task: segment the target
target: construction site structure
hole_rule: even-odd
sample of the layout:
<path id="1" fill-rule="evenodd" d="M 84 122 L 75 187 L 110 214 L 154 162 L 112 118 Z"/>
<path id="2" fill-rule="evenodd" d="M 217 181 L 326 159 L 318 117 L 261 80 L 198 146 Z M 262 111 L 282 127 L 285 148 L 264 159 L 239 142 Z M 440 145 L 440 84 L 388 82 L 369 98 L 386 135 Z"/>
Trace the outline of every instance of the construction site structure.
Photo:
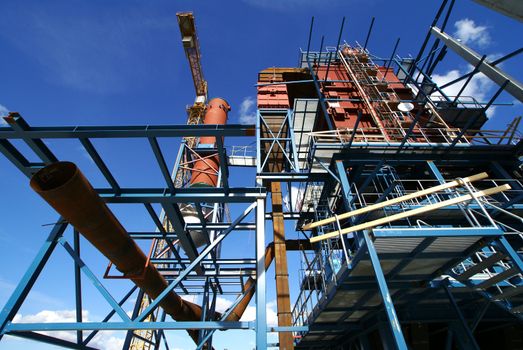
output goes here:
<path id="1" fill-rule="evenodd" d="M 207 99 L 207 82 L 204 78 L 200 57 L 201 57 L 198 37 L 196 30 L 195 19 L 192 12 L 178 12 L 177 18 L 183 45 L 184 51 L 188 60 L 195 89 L 196 97 L 193 105 L 187 107 L 187 125 L 197 125 L 202 123 Z M 152 330 L 139 330 L 132 332 L 128 332 L 123 348 L 128 348 L 132 350 L 149 350 L 154 343 L 153 334 Z M 181 167 L 171 174 L 174 179 L 175 188 L 179 188 L 186 187 L 191 178 L 191 173 L 187 165 L 192 163 L 190 156 L 186 151 L 183 155 L 183 161 L 184 167 Z M 152 257 L 155 258 L 172 258 L 172 253 L 168 241 L 164 239 L 155 240 Z M 137 315 L 144 311 L 149 305 L 151 301 L 150 297 L 144 293 L 140 291 L 140 298 L 138 298 L 134 309 L 134 314 Z M 184 137 L 183 140 L 188 150 L 193 150 L 198 143 L 198 137 Z M 164 229 L 168 232 L 173 232 L 173 227 L 165 216 L 162 222 Z M 156 321 L 159 309 L 145 318 L 149 322 Z"/>
<path id="2" fill-rule="evenodd" d="M 311 50 L 312 20 L 307 48 L 300 51 L 297 67 L 270 67 L 258 73 L 256 125 L 226 124 L 230 105 L 225 99 L 213 98 L 206 106 L 202 125 L 90 127 L 31 126 L 15 111 L 5 118 L 8 127 L 0 127 L 0 152 L 31 180 L 31 187 L 60 214 L 43 246 L 0 314 L 0 338 L 10 335 L 76 349 L 94 349 L 90 340 L 101 330 L 125 330 L 139 348 L 162 349 L 167 342 L 166 331 L 186 330 L 198 349 L 212 349 L 216 330 L 254 330 L 256 348 L 305 349 L 523 349 L 523 172 L 521 165 L 523 146 L 518 116 L 503 130 L 484 129 L 490 108 L 503 93 L 523 102 L 523 85 L 497 65 L 523 51 L 518 50 L 491 62 L 444 31 L 454 2 L 443 1 L 416 58 L 397 56 L 398 40 L 390 57 L 377 57 L 367 49 L 372 25 L 364 45 L 342 42 L 344 19 L 335 46 Z M 76 323 L 19 323 L 14 318 L 54 250 L 60 245 L 71 257 L 75 267 Z M 122 188 L 109 169 L 116 166 L 126 168 L 129 163 L 107 164 L 90 140 L 102 137 L 109 140 L 133 138 L 147 141 L 165 181 L 164 187 Z M 111 295 L 80 255 L 79 234 L 83 236 L 107 258 L 132 287 L 124 297 Z M 94 188 L 74 163 L 59 160 L 43 139 L 79 140 L 107 181 L 108 188 Z M 111 211 L 111 204 L 140 205 L 156 224 L 156 232 L 128 232 Z M 102 322 L 82 321 L 82 272 L 112 308 Z M 474 66 L 470 73 L 440 87 L 430 77 L 449 49 Z M 497 90 L 486 102 L 463 94 L 471 79 L 480 72 L 497 84 Z M 191 148 L 183 141 L 171 174 L 158 140 L 178 137 L 200 138 Z M 273 261 L 275 266 L 275 285 L 278 325 L 267 324 L 268 270 Z M 229 182 L 228 171 L 234 166 L 254 166 L 257 174 L 252 188 Z M 255 139 L 255 146 L 224 146 L 228 137 Z M 222 313 L 216 310 L 217 297 L 234 294 L 232 305 Z M 131 317 L 121 307 L 137 292 L 140 298 Z M 186 47 L 197 47 L 195 31 L 181 31 Z M 52 332 L 76 330 L 77 342 L 57 338 Z M 32 163 L 18 146 L 22 142 L 41 159 Z M 249 303 L 257 308 L 255 320 L 241 319 Z M 448 96 L 443 88 L 462 82 L 457 96 Z M 194 79 L 196 90 L 205 85 L 199 65 Z M 150 241 L 152 251 L 146 256 L 136 241 Z M 178 185 L 171 175 L 185 170 L 183 180 Z M 234 256 L 224 254 L 226 244 L 235 244 Z M 270 332 L 278 333 L 278 342 L 268 342 Z M 239 231 L 254 232 L 253 242 Z M 181 297 L 185 295 L 198 296 L 193 303 Z M 288 232 L 289 221 L 295 224 L 295 232 Z M 288 257 L 299 255 L 299 261 L 288 261 Z M 162 207 L 160 216 L 153 205 Z"/>

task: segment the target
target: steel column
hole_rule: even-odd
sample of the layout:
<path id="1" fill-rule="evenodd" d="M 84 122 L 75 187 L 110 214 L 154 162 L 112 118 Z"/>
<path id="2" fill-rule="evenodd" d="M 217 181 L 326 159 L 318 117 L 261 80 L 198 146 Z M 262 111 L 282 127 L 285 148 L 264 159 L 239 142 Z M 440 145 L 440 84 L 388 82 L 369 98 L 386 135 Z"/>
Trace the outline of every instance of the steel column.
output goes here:
<path id="1" fill-rule="evenodd" d="M 256 260 L 257 258 L 256 275 L 256 324 L 255 328 L 256 332 L 256 345 L 257 349 L 267 349 L 267 329 L 266 306 L 266 282 L 265 259 L 265 219 L 264 215 L 265 207 L 265 200 L 261 198 L 257 200 L 256 217 L 256 222 L 257 226 L 256 231 Z"/>
<path id="2" fill-rule="evenodd" d="M 274 250 L 275 270 L 276 288 L 277 308 L 278 322 L 279 326 L 291 326 L 292 320 L 288 275 L 287 254 L 285 239 L 285 231 L 282 200 L 281 182 L 271 182 L 271 196 L 273 216 Z M 294 349 L 292 334 L 286 332 L 278 334 L 279 339 L 280 349 L 290 350 Z"/>
<path id="3" fill-rule="evenodd" d="M 30 266 L 22 278 L 18 285 L 5 305 L 2 309 L 0 315 L 0 340 L 2 339 L 6 325 L 13 319 L 39 276 L 41 272 L 55 248 L 58 242 L 58 240 L 62 235 L 68 224 L 60 217 L 55 225 Z"/>
<path id="4" fill-rule="evenodd" d="M 398 350 L 408 350 L 401 328 L 390 294 L 379 260 L 375 247 L 368 233 L 364 230 L 363 235 L 364 239 L 375 274 L 381 296 L 387 316 L 395 345 Z"/>

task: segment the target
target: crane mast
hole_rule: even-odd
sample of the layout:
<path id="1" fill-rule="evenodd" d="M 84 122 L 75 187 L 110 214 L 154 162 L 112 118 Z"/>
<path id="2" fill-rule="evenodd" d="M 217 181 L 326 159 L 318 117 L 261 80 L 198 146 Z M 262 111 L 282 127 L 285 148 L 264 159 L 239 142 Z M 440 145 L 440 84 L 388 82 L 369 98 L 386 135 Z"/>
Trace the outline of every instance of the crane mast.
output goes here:
<path id="1" fill-rule="evenodd" d="M 204 78 L 200 60 L 201 56 L 199 46 L 199 41 L 196 33 L 195 20 L 192 12 L 179 12 L 177 17 L 185 53 L 188 60 L 196 93 L 196 97 L 193 105 L 187 107 L 187 125 L 193 125 L 202 123 L 207 101 L 207 82 Z M 128 345 L 128 349 L 133 350 L 149 350 L 154 343 L 155 336 L 153 331 L 149 330 L 136 330 L 125 340 L 129 341 Z M 156 243 L 153 253 L 154 258 L 158 258 L 165 255 L 171 255 L 170 248 L 165 240 L 161 239 L 156 241 Z M 179 169 L 177 173 L 173 174 L 175 187 L 179 188 L 183 187 L 187 179 L 190 175 L 188 169 Z M 148 307 L 151 301 L 149 297 L 143 293 L 140 293 L 141 297 L 140 302 L 136 306 L 140 313 Z M 194 137 L 184 137 L 184 141 L 187 147 L 191 149 L 198 143 L 198 138 Z M 173 228 L 168 220 L 165 217 L 162 224 L 167 232 L 172 232 Z M 156 321 L 157 317 L 157 312 L 149 315 L 146 321 Z"/>

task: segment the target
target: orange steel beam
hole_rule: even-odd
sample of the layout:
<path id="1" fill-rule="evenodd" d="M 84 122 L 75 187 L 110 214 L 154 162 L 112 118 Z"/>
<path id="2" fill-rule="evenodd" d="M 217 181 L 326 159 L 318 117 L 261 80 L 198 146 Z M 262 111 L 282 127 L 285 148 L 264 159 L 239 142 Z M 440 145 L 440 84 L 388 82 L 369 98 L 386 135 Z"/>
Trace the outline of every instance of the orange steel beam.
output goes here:
<path id="1" fill-rule="evenodd" d="M 279 326 L 292 326 L 292 321 L 288 276 L 287 255 L 285 236 L 284 220 L 282 202 L 281 182 L 272 182 L 271 185 L 273 221 L 274 243 L 275 276 L 276 280 L 277 313 Z M 279 349 L 290 350 L 294 349 L 292 333 L 288 332 L 279 332 Z"/>

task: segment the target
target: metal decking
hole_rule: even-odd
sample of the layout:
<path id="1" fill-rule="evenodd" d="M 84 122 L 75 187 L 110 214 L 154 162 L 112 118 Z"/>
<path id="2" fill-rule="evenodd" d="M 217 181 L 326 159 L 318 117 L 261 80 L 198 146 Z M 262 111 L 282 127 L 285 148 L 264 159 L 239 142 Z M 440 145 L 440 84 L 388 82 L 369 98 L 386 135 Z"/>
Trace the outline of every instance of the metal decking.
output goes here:
<path id="1" fill-rule="evenodd" d="M 379 256 L 380 265 L 388 285 L 401 321 L 410 322 L 419 321 L 419 316 L 424 314 L 426 318 L 435 321 L 453 318 L 454 310 L 445 306 L 448 302 L 445 297 L 441 285 L 444 280 L 453 285 L 452 292 L 458 301 L 473 301 L 478 299 L 473 293 L 476 289 L 462 284 L 445 273 L 476 251 L 504 233 L 497 228 L 484 228 L 441 229 L 427 228 L 377 229 L 373 230 L 373 248 Z M 324 297 L 314 308 L 310 314 L 302 318 L 303 322 L 316 326 L 326 326 L 317 331 L 311 326 L 311 331 L 300 334 L 298 347 L 318 346 L 318 342 L 333 342 L 344 340 L 361 331 L 361 324 L 379 321 L 379 310 L 384 306 L 376 285 L 375 269 L 367 251 L 363 249 L 350 258 L 349 264 L 344 264 L 336 276 L 336 283 L 331 284 Z M 498 274 L 499 278 L 486 278 L 479 283 L 490 283 L 480 288 L 486 288 L 507 278 Z M 499 309 L 493 309 L 485 318 L 503 317 Z M 409 313 L 404 311 L 415 306 L 416 312 Z M 428 293 L 432 294 L 431 298 L 419 298 Z M 512 294 L 520 295 L 518 288 Z M 324 331 L 330 327 L 332 332 Z M 523 302 L 522 296 L 517 302 Z"/>

